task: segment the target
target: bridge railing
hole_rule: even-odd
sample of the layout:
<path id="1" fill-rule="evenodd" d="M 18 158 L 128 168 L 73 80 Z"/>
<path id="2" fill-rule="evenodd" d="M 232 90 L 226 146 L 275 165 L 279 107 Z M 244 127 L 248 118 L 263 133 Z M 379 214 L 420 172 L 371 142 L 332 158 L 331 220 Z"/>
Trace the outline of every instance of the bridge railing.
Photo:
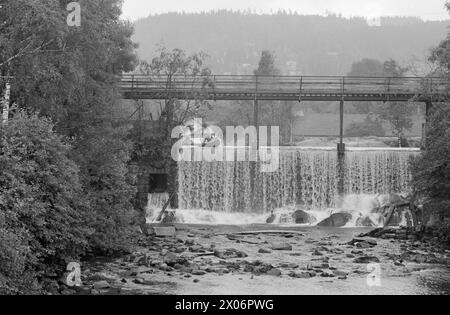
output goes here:
<path id="1" fill-rule="evenodd" d="M 360 94 L 370 93 L 375 94 L 434 94 L 447 93 L 449 86 L 448 80 L 442 78 L 421 77 L 347 77 L 325 76 L 259 76 L 237 75 L 212 75 L 207 78 L 188 76 L 175 76 L 168 80 L 168 76 L 124 75 L 121 80 L 122 90 L 137 90 L 158 91 L 175 90 L 179 92 L 197 90 L 201 90 L 212 93 L 307 93 Z"/>

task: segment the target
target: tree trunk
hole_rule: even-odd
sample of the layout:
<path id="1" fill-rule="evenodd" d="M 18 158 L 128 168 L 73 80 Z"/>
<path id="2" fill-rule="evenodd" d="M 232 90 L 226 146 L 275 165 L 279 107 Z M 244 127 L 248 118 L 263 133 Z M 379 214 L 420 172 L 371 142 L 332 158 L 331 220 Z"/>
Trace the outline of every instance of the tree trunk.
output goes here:
<path id="1" fill-rule="evenodd" d="M 11 89 L 10 84 L 7 80 L 6 85 L 6 87 L 3 102 L 2 121 L 2 123 L 5 127 L 8 123 L 9 114 L 10 102 L 10 91 Z"/>

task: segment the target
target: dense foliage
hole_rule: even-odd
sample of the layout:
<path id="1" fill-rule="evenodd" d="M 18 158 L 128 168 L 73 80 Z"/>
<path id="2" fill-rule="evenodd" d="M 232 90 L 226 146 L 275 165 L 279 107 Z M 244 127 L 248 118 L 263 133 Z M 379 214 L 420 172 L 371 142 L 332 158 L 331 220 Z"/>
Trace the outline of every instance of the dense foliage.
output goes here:
<path id="1" fill-rule="evenodd" d="M 413 184 L 416 197 L 424 199 L 424 209 L 425 221 L 430 225 L 437 227 L 441 237 L 450 245 L 450 100 L 444 100 L 447 102 L 441 103 L 435 103 L 431 109 L 426 134 L 426 149 L 416 161 L 413 166 Z M 436 65 L 436 73 L 445 76 L 450 79 L 450 32 L 446 39 L 440 43 L 438 47 L 433 50 L 430 60 Z M 447 3 L 447 8 L 450 13 L 450 3 Z"/>
<path id="2" fill-rule="evenodd" d="M 13 270 L 7 266 L 11 263 L 0 264 L 9 270 L 0 270 L 1 277 L 7 281 L 17 277 L 21 279 L 29 272 L 31 279 L 38 283 L 42 275 L 58 276 L 47 270 L 61 271 L 60 264 L 69 258 L 76 259 L 87 253 L 107 253 L 126 249 L 133 212 L 132 200 L 135 194 L 128 165 L 133 148 L 128 138 L 129 129 L 115 124 L 117 118 L 121 119 L 116 88 L 117 76 L 135 68 L 134 44 L 131 39 L 133 29 L 130 23 L 120 20 L 122 0 L 80 0 L 81 12 L 81 25 L 77 27 L 66 24 L 68 0 L 2 0 L 0 14 L 0 84 L 2 91 L 8 75 L 11 85 L 11 102 L 17 110 L 11 111 L 10 124 L 4 131 L 3 145 L 7 151 L 3 157 L 13 168 L 3 167 L 0 175 L 6 183 L 0 196 L 3 206 L 0 219 L 2 255 L 18 255 L 11 259 Z M 41 120 L 35 114 L 27 118 L 21 110 L 38 112 Z M 14 126 L 25 134 L 17 138 Z M 31 160 L 29 165 L 14 159 Z M 63 139 L 70 139 L 70 146 L 65 145 Z"/>
<path id="3" fill-rule="evenodd" d="M 91 232 L 85 222 L 89 217 L 78 174 L 78 166 L 68 158 L 70 147 L 53 130 L 53 125 L 49 120 L 40 118 L 36 115 L 30 115 L 20 112 L 10 122 L 7 127 L 0 129 L 0 289 L 13 294 L 14 290 L 26 291 L 36 288 L 35 280 L 54 275 L 69 260 L 78 258 L 88 246 L 86 237 Z"/>

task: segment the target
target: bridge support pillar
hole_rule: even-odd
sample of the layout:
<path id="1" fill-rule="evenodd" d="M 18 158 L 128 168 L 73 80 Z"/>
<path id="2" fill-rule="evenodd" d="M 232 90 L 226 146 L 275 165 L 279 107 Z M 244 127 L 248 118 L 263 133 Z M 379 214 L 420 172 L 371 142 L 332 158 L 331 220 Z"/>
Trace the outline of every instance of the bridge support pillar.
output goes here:
<path id="1" fill-rule="evenodd" d="M 253 120 L 254 127 L 256 128 L 256 149 L 259 149 L 259 119 L 258 115 L 259 113 L 259 109 L 258 100 L 255 98 L 254 102 L 253 113 L 254 114 L 253 118 L 254 122 Z"/>
<path id="2" fill-rule="evenodd" d="M 340 100 L 340 139 L 338 144 L 337 145 L 337 157 L 338 161 L 337 165 L 338 179 L 338 191 L 339 195 L 343 195 L 345 191 L 345 153 L 346 149 L 344 141 L 344 100 Z"/>

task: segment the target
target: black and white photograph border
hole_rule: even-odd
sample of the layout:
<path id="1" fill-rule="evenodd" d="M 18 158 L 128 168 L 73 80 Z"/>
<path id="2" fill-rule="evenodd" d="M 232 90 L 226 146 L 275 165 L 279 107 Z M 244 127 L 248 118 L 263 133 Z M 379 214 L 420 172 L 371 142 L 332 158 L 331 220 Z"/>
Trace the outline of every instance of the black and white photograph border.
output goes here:
<path id="1" fill-rule="evenodd" d="M 281 308 L 276 297 L 303 295 L 449 295 L 450 289 L 450 3 L 443 0 L 323 0 L 239 0 L 146 1 L 142 0 L 0 0 L 0 295 L 113 295 L 172 296 L 167 310 L 210 312 L 216 310 L 273 311 Z"/>

